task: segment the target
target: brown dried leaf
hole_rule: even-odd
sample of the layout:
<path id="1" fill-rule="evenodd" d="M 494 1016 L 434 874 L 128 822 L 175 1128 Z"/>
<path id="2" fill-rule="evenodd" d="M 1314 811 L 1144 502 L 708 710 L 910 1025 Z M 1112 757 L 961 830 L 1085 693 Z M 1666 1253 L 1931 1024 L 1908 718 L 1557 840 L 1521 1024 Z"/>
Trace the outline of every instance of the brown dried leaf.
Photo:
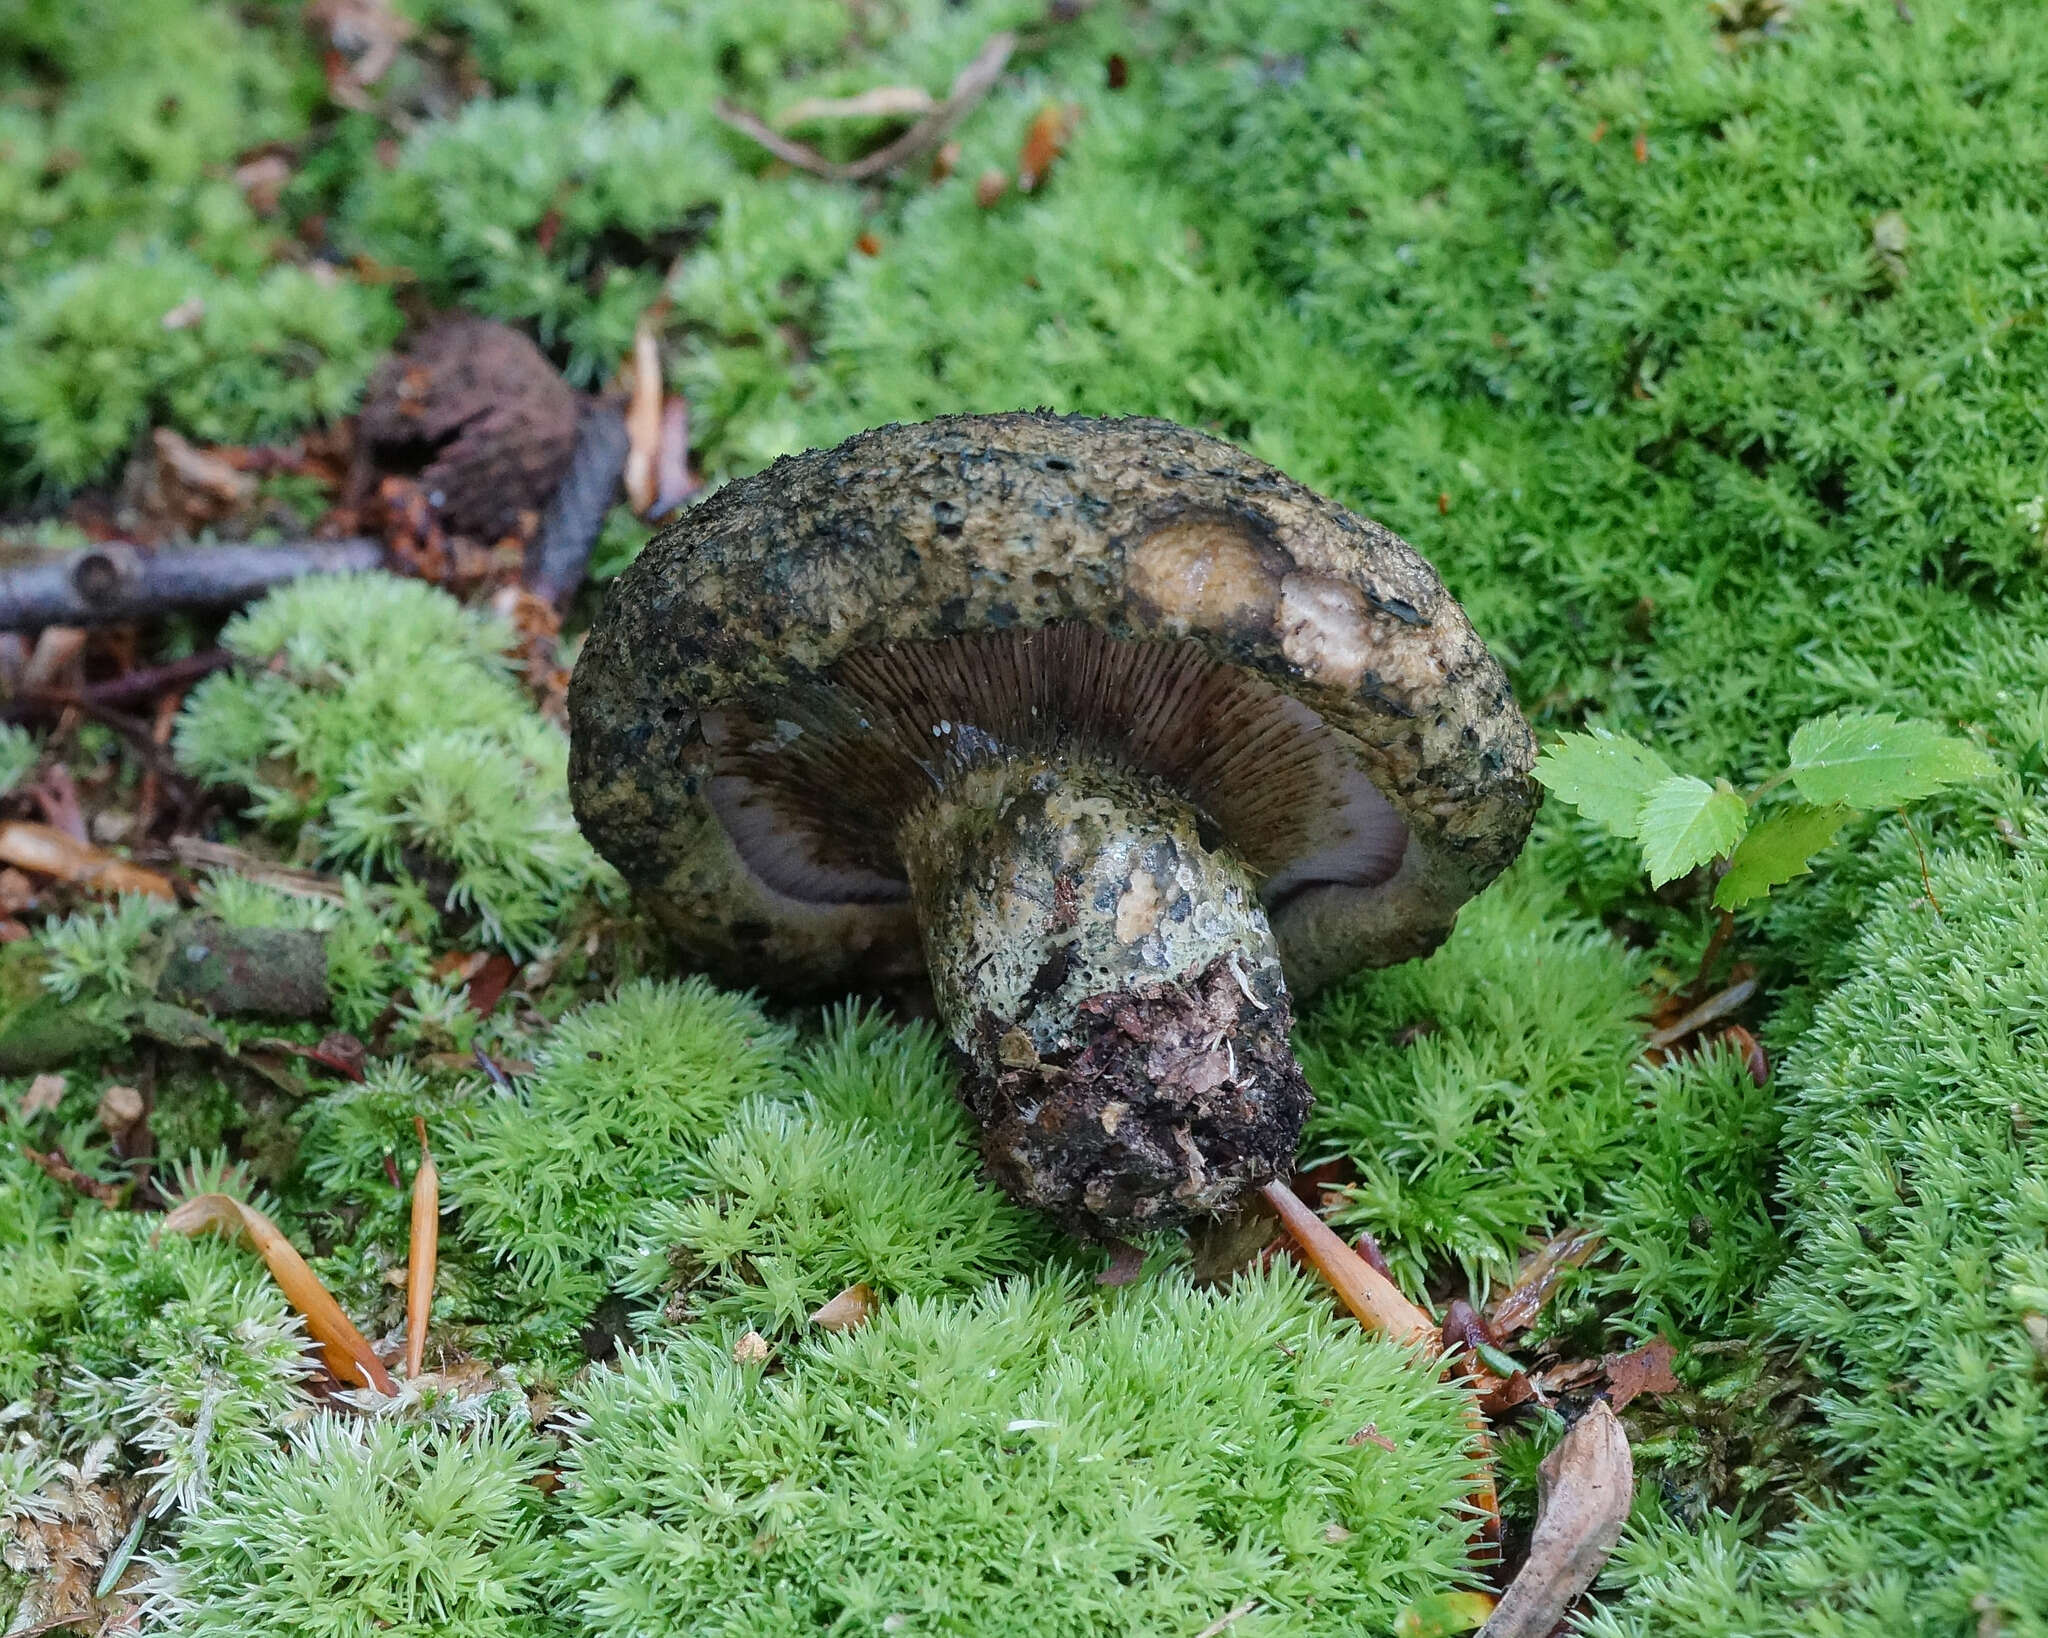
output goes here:
<path id="1" fill-rule="evenodd" d="M 630 443 L 623 477 L 628 500 L 636 515 L 645 516 L 652 510 L 658 494 L 657 471 L 662 429 L 663 378 L 657 334 L 652 315 L 643 315 L 637 325 L 630 367 L 632 385 L 625 419 Z"/>
<path id="2" fill-rule="evenodd" d="M 49 825 L 19 820 L 0 823 L 0 860 L 32 872 L 67 881 L 101 894 L 139 893 L 166 899 L 176 899 L 172 883 L 158 873 L 127 863 L 86 842 L 82 842 Z"/>
<path id="3" fill-rule="evenodd" d="M 1682 1385 L 1672 1371 L 1676 1348 L 1668 1339 L 1660 1338 L 1642 1347 L 1622 1354 L 1608 1356 L 1604 1363 L 1610 1386 L 1609 1397 L 1615 1410 L 1619 1410 L 1644 1393 L 1660 1394 L 1681 1391 Z"/>
<path id="4" fill-rule="evenodd" d="M 1633 1465 L 1625 1432 L 1604 1402 L 1597 1402 L 1539 1467 L 1539 1515 L 1525 1562 L 1481 1632 L 1481 1638 L 1546 1638 L 1604 1566 L 1627 1520 L 1634 1491 Z"/>
<path id="5" fill-rule="evenodd" d="M 1027 131 L 1020 155 L 1017 180 L 1020 192 L 1031 193 L 1041 186 L 1078 125 L 1081 112 L 1078 104 L 1046 104 L 1036 115 Z"/>
<path id="6" fill-rule="evenodd" d="M 305 1318 L 309 1334 L 320 1344 L 328 1370 L 339 1379 L 373 1387 L 385 1395 L 396 1396 L 396 1385 L 369 1345 L 291 1243 L 265 1214 L 225 1194 L 191 1196 L 166 1215 L 158 1230 L 191 1237 L 203 1232 L 226 1232 L 249 1243 L 263 1259 L 289 1303 Z"/>
<path id="7" fill-rule="evenodd" d="M 992 208 L 1003 197 L 1009 186 L 1010 180 L 1007 174 L 999 169 L 991 168 L 984 171 L 977 179 L 975 186 L 976 203 L 984 210 Z"/>
<path id="8" fill-rule="evenodd" d="M 1111 1242 L 1111 1259 L 1108 1265 L 1096 1275 L 1096 1284 L 1107 1287 L 1119 1287 L 1136 1281 L 1142 1271 L 1144 1260 L 1144 1249 L 1128 1241 L 1119 1239 Z"/>
<path id="9" fill-rule="evenodd" d="M 410 1380 L 417 1380 L 422 1372 L 438 1257 L 439 1175 L 428 1143 L 424 1119 L 414 1117 L 421 1150 L 421 1160 L 415 1177 L 411 1206 L 410 1241 L 408 1261 L 406 1374 Z"/>
<path id="10" fill-rule="evenodd" d="M 838 1332 L 854 1330 L 864 1326 L 876 1312 L 878 1303 L 875 1293 L 864 1281 L 846 1288 L 810 1315 L 811 1322 L 829 1331 Z"/>
<path id="11" fill-rule="evenodd" d="M 1496 1304 L 1488 1323 L 1496 1339 L 1504 1340 L 1534 1323 L 1565 1270 L 1583 1265 L 1601 1245 L 1600 1236 L 1588 1230 L 1569 1230 L 1553 1237 L 1525 1264 L 1512 1289 Z"/>
<path id="12" fill-rule="evenodd" d="M 702 482 L 690 470 L 689 460 L 691 443 L 689 403 L 681 394 L 668 396 L 663 408 L 656 464 L 656 492 L 649 518 L 660 519 L 680 507 L 702 489 Z"/>
<path id="13" fill-rule="evenodd" d="M 772 1349 L 766 1339 L 757 1331 L 750 1329 L 736 1342 L 733 1351 L 734 1362 L 741 1365 L 766 1365 L 772 1354 Z"/>

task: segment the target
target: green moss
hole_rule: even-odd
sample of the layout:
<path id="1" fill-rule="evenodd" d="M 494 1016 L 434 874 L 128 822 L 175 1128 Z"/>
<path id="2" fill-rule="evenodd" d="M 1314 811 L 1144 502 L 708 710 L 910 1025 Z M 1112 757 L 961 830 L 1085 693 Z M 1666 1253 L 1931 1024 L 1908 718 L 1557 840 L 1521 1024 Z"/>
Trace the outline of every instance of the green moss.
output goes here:
<path id="1" fill-rule="evenodd" d="M 963 1304 L 897 1300 L 861 1331 L 793 1345 L 778 1373 L 733 1363 L 730 1337 L 693 1336 L 592 1380 L 578 1399 L 584 1422 L 565 1467 L 565 1588 L 586 1631 L 736 1633 L 821 1628 L 991 1634 L 1195 1631 L 1251 1598 L 1258 1606 L 1237 1623 L 1263 1634 L 1386 1630 L 1404 1600 L 1465 1579 L 1463 1497 L 1470 1467 L 1457 1393 L 1417 1370 L 1402 1350 L 1364 1337 L 1291 1275 L 1242 1280 L 1227 1296 L 1200 1292 L 1177 1280 L 1147 1282 L 1118 1299 L 1080 1305 L 1060 1283 L 1015 1283 Z M 1394 1445 L 1351 1439 L 1369 1421 Z"/>
<path id="2" fill-rule="evenodd" d="M 208 779 L 247 787 L 258 815 L 318 858 L 414 880 L 486 942 L 523 955 L 547 945 L 570 903 L 601 870 L 568 811 L 564 735 L 539 717 L 511 679 L 504 655 L 510 632 L 422 583 L 369 574 L 305 580 L 274 594 L 225 628 L 223 643 L 261 667 L 210 677 L 195 690 L 178 724 L 176 744 L 181 764 Z M 361 982 L 366 959 L 352 959 L 350 981 Z"/>
<path id="3" fill-rule="evenodd" d="M 1672 1531 L 1645 1531 L 1623 1564 L 1632 1597 L 1605 1630 L 1721 1634 L 1951 1634 L 1995 1621 L 2003 1632 L 2037 1633 L 2048 1602 L 2048 1516 L 2035 1479 L 2048 1444 L 2048 1380 L 2029 1316 L 2048 1312 L 2048 1085 L 2038 1062 L 2038 1036 L 2048 1009 L 2048 873 L 2037 860 L 1960 856 L 1939 860 L 1933 874 L 1939 913 L 1914 890 L 1885 894 L 1859 943 L 1855 974 L 1824 1002 L 1789 1062 L 1784 1195 L 1792 1257 L 1766 1294 L 1766 1317 L 1820 1378 L 1824 1442 L 1854 1475 L 1843 1493 L 1760 1548 L 1735 1545 L 1725 1525 L 1692 1539 Z"/>
<path id="4" fill-rule="evenodd" d="M 748 1001 L 693 979 L 683 984 L 640 982 L 562 1021 L 518 1097 L 495 1098 L 478 1109 L 473 1129 L 449 1144 L 443 1163 L 450 1200 L 461 1210 L 464 1236 L 536 1284 L 594 1271 L 616 1252 L 631 1219 L 652 1200 L 678 1189 L 688 1169 L 744 1099 L 786 1087 L 788 1036 Z"/>
<path id="5" fill-rule="evenodd" d="M 426 1427 L 343 1417 L 323 1412 L 294 1436 L 288 1451 L 248 1465 L 191 1524 L 155 1582 L 154 1603 L 168 1632 L 257 1638 L 318 1631 L 354 1638 L 386 1633 L 502 1638 L 544 1633 L 539 1580 L 545 1560 L 537 1541 L 543 1498 L 535 1484 L 548 1453 L 520 1418 L 497 1417 L 471 1427 Z"/>
<path id="6" fill-rule="evenodd" d="M 1534 867 L 1526 866 L 1467 910 L 1445 948 L 1432 958 L 1353 980 L 1316 1005 L 1302 1023 L 1296 1047 L 1316 1094 L 1304 1153 L 1350 1156 L 1362 1175 L 1336 1220 L 1368 1225 L 1407 1287 L 1420 1288 L 1437 1260 L 1454 1260 L 1477 1291 L 1511 1272 L 1531 1229 L 1561 1226 L 1588 1210 L 1604 1181 L 1633 1169 L 1631 1065 L 1641 1052 L 1641 963 L 1602 929 L 1571 919 Z"/>

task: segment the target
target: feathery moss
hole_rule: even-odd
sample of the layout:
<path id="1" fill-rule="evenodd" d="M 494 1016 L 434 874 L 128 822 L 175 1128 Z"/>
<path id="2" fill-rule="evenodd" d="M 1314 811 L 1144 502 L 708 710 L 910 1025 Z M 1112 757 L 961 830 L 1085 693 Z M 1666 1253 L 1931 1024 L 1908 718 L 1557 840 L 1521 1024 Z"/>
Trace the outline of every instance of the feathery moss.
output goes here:
<path id="1" fill-rule="evenodd" d="M 730 1338 L 695 1334 L 589 1381 L 576 1401 L 583 1420 L 565 1466 L 564 1588 L 585 1630 L 601 1634 L 752 1633 L 803 1628 L 1005 1635 L 1193 1631 L 1253 1599 L 1238 1625 L 1261 1634 L 1385 1631 L 1405 1600 L 1464 1580 L 1470 1460 L 1458 1391 L 1417 1370 L 1403 1349 L 1364 1337 L 1291 1274 L 1251 1275 L 1220 1296 L 1165 1279 L 1081 1307 L 1061 1282 L 1013 1282 L 962 1304 L 899 1298 L 860 1331 L 790 1345 L 779 1373 L 733 1362 Z M 1353 1439 L 1369 1423 L 1384 1441 Z"/>

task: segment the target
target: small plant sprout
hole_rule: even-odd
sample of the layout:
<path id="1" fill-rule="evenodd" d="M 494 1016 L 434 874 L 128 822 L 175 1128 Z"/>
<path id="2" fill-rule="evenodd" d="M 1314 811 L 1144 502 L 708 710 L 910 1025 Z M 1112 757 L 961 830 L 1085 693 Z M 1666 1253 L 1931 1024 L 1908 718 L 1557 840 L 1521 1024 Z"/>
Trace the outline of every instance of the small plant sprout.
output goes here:
<path id="1" fill-rule="evenodd" d="M 571 794 L 584 829 L 694 960 L 733 978 L 796 993 L 928 975 L 945 1029 L 974 1070 L 964 1089 L 988 1171 L 1015 1197 L 1087 1238 L 1115 1238 L 1192 1220 L 1289 1173 L 1310 1095 L 1288 1042 L 1294 996 L 1436 947 L 1462 904 L 1516 856 L 1534 814 L 1533 743 L 1499 668 L 1429 566 L 1399 539 L 1223 443 L 1162 421 L 1019 414 L 956 417 L 867 433 L 726 487 L 658 538 L 615 585 L 571 686 Z"/>
<path id="2" fill-rule="evenodd" d="M 1712 903 L 1725 914 L 1744 907 L 1810 870 L 1812 860 L 1860 810 L 1897 808 L 1989 772 L 1992 762 L 1980 749 L 1931 725 L 1885 712 L 1844 710 L 1808 721 L 1790 737 L 1787 765 L 1744 794 L 1723 778 L 1713 782 L 1674 771 L 1660 754 L 1638 740 L 1603 729 L 1564 735 L 1538 759 L 1534 775 L 1542 785 L 1618 838 L 1637 842 L 1652 886 L 1661 886 L 1705 865 L 1720 866 Z M 1773 800 L 1789 787 L 1794 799 Z"/>

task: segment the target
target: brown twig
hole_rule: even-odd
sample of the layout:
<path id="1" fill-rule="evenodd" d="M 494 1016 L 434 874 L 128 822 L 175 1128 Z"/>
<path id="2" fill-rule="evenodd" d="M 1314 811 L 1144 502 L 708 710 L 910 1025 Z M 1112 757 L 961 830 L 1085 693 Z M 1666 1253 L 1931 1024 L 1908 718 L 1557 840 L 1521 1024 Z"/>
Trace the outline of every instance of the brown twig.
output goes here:
<path id="1" fill-rule="evenodd" d="M 54 1181 L 71 1188 L 106 1206 L 115 1206 L 120 1198 L 117 1187 L 89 1177 L 70 1164 L 59 1149 L 44 1153 L 24 1144 L 20 1146 L 22 1154 Z"/>
<path id="2" fill-rule="evenodd" d="M 1275 1179 L 1261 1190 L 1310 1264 L 1327 1280 L 1345 1306 L 1369 1330 L 1405 1343 L 1433 1344 L 1440 1331 L 1437 1322 L 1406 1298 L 1393 1283 L 1373 1269 L 1318 1217 L 1287 1185 Z"/>
<path id="3" fill-rule="evenodd" d="M 360 538 L 337 541 L 305 541 L 265 545 L 246 544 L 153 550 L 125 542 L 106 542 L 0 572 L 0 630 L 25 631 L 54 625 L 82 627 L 139 619 L 177 610 L 234 606 L 251 600 L 275 586 L 307 575 L 379 568 L 384 564 L 384 548 L 374 540 Z"/>
<path id="4" fill-rule="evenodd" d="M 1671 1025 L 1649 1035 L 1646 1045 L 1654 1049 L 1669 1048 L 1710 1024 L 1714 1023 L 1740 1009 L 1756 992 L 1758 983 L 1752 978 L 1732 984 L 1692 1009 Z"/>
<path id="5" fill-rule="evenodd" d="M 798 169 L 831 181 L 858 182 L 881 176 L 934 150 L 996 83 L 1017 44 L 1016 34 L 1006 31 L 993 35 L 973 60 L 956 76 L 948 95 L 930 114 L 885 146 L 852 162 L 835 162 L 812 147 L 791 140 L 754 115 L 721 98 L 714 106 L 715 115 L 725 124 L 761 145 L 771 154 Z"/>

